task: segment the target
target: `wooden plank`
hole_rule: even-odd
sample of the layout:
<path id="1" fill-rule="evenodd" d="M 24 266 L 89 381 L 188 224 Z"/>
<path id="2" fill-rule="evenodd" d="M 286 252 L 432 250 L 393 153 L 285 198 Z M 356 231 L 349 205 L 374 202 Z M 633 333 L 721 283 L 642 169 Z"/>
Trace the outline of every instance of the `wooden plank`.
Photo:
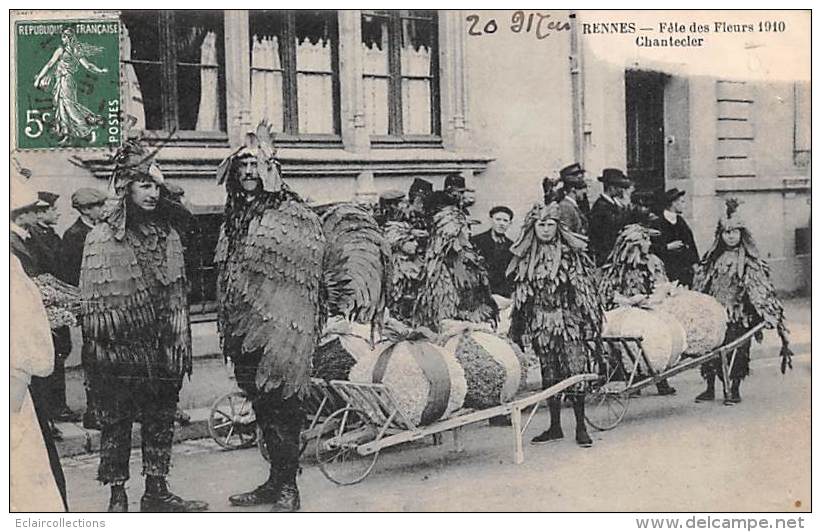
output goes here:
<path id="1" fill-rule="evenodd" d="M 522 444 L 523 435 L 521 409 L 519 408 L 513 408 L 511 412 L 511 426 L 514 439 L 514 464 L 520 464 L 524 462 L 523 443 Z"/>
<path id="2" fill-rule="evenodd" d="M 752 153 L 752 149 L 754 145 L 754 141 L 750 140 L 744 140 L 725 139 L 717 141 L 717 157 L 750 157 Z"/>
<path id="3" fill-rule="evenodd" d="M 523 409 L 555 395 L 576 384 L 586 381 L 598 380 L 597 374 L 581 374 L 566 379 L 546 389 L 508 403 L 491 408 L 481 410 L 468 414 L 439 421 L 430 425 L 399 433 L 361 446 L 358 452 L 362 454 L 369 454 L 394 445 L 418 440 L 432 434 L 449 430 L 500 415 L 509 415 L 514 408 Z"/>
<path id="4" fill-rule="evenodd" d="M 717 162 L 717 173 L 718 177 L 754 176 L 756 175 L 755 166 L 754 162 L 750 159 L 719 159 Z"/>
<path id="5" fill-rule="evenodd" d="M 722 120 L 717 120 L 717 135 L 718 139 L 730 138 L 741 139 L 754 139 L 754 130 L 751 122 L 732 121 Z"/>
<path id="6" fill-rule="evenodd" d="M 753 89 L 751 85 L 745 82 L 741 82 L 722 80 L 718 80 L 716 83 L 716 94 L 717 100 L 753 100 Z"/>
<path id="7" fill-rule="evenodd" d="M 752 102 L 726 101 L 718 101 L 718 118 L 720 119 L 725 118 L 750 120 L 752 116 Z"/>

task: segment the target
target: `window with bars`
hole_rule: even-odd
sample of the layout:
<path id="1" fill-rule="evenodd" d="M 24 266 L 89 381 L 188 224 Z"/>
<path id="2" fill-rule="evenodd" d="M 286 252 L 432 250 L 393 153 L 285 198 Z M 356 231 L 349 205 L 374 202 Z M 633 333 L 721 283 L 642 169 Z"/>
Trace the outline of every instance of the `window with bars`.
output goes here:
<path id="1" fill-rule="evenodd" d="M 331 11 L 304 11 L 251 11 L 249 15 L 251 66 L 251 100 L 252 124 L 266 118 L 276 130 L 285 136 L 314 137 L 338 136 L 340 131 L 338 56 L 338 27 L 336 13 Z"/>
<path id="2" fill-rule="evenodd" d="M 437 15 L 435 11 L 403 10 L 399 11 L 364 11 L 362 15 L 362 42 L 364 62 L 364 86 L 367 116 L 371 135 L 377 141 L 428 139 L 440 135 Z"/>
<path id="3" fill-rule="evenodd" d="M 223 137 L 226 130 L 224 27 L 222 11 L 124 11 L 121 16 L 124 28 L 124 41 L 121 55 L 124 66 L 124 110 L 133 128 L 152 131 L 177 132 L 182 136 L 195 131 Z"/>

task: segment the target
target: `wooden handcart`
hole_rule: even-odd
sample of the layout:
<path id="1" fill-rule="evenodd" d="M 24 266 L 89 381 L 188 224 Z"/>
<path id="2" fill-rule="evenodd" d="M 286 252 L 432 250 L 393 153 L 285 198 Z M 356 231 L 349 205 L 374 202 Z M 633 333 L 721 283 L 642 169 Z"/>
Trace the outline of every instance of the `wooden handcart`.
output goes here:
<path id="1" fill-rule="evenodd" d="M 425 426 L 416 426 L 402 410 L 386 385 L 335 380 L 329 384 L 348 404 L 327 417 L 318 431 L 315 450 L 317 461 L 322 472 L 329 480 L 340 485 L 356 484 L 368 476 L 376 464 L 380 451 L 386 448 L 451 431 L 453 435 L 455 451 L 462 451 L 462 430 L 465 426 L 499 416 L 510 415 L 511 421 L 514 463 L 520 464 L 524 461 L 523 434 L 532 420 L 541 402 L 582 382 L 597 380 L 599 376 L 591 373 L 571 377 L 544 390 L 526 395 L 495 407 L 479 410 L 463 409 L 456 412 L 450 417 Z M 533 406 L 525 418 L 523 410 Z"/>
<path id="2" fill-rule="evenodd" d="M 754 335 L 765 327 L 765 323 L 760 323 L 735 340 L 703 355 L 692 358 L 683 358 L 677 363 L 662 371 L 655 371 L 649 361 L 642 347 L 642 337 L 603 337 L 599 340 L 589 342 L 593 352 L 594 371 L 598 372 L 598 378 L 586 395 L 586 407 L 585 412 L 588 423 L 598 430 L 610 430 L 619 424 L 628 412 L 631 398 L 642 389 L 718 358 L 721 362 L 723 382 L 729 383 L 730 370 L 733 366 L 739 348 L 752 339 Z M 725 403 L 730 405 L 727 386 L 725 384 L 724 393 Z"/>

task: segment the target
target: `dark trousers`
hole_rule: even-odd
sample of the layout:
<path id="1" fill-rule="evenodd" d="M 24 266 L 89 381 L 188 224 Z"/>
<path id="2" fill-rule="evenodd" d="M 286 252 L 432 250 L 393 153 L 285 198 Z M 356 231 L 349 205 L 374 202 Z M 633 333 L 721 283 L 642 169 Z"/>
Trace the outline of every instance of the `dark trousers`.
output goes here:
<path id="1" fill-rule="evenodd" d="M 304 425 L 306 417 L 302 408 L 302 403 L 297 395 L 282 397 L 281 388 L 268 392 L 259 391 L 255 383 L 257 368 L 262 354 L 262 350 L 235 358 L 235 375 L 238 386 L 244 391 L 252 403 L 257 423 L 261 430 L 270 457 L 271 471 L 278 478 L 279 482 L 294 482 L 299 467 L 300 447 L 300 433 Z"/>
<path id="2" fill-rule="evenodd" d="M 729 371 L 731 380 L 743 380 L 749 373 L 750 355 L 751 341 L 747 340 L 739 346 L 737 348 L 734 362 Z M 716 376 L 723 381 L 723 374 L 720 357 L 718 357 L 702 365 L 701 370 L 702 376 L 706 379 L 711 379 Z M 748 329 L 738 324 L 730 324 L 726 330 L 723 346 L 731 342 L 744 335 Z M 728 358 L 732 356 L 731 352 L 727 354 Z"/>
<path id="3" fill-rule="evenodd" d="M 50 416 L 48 413 L 48 400 L 45 393 L 48 389 L 44 385 L 46 379 L 33 377 L 29 390 L 43 437 L 48 457 L 51 470 L 57 486 L 62 498 L 66 511 L 68 511 L 66 483 L 64 475 L 52 433 L 50 423 Z"/>
<path id="4" fill-rule="evenodd" d="M 94 391 L 96 414 L 101 425 L 101 440 L 100 461 L 97 478 L 104 484 L 127 481 L 130 477 L 129 461 L 131 451 L 132 425 L 136 419 L 141 423 L 142 475 L 167 476 L 169 472 L 174 429 L 174 421 L 181 381 L 174 377 L 149 379 L 135 379 L 97 374 L 91 379 L 91 387 Z"/>

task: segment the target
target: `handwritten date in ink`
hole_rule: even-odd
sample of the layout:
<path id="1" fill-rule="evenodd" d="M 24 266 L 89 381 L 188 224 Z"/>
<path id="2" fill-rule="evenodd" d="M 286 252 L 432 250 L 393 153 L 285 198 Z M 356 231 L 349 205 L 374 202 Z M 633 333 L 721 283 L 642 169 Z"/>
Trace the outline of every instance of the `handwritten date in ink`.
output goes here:
<path id="1" fill-rule="evenodd" d="M 570 30 L 570 21 L 554 20 L 550 14 L 534 12 L 514 11 L 509 22 L 509 31 L 518 34 L 533 34 L 539 41 L 548 37 L 554 32 Z M 473 36 L 491 35 L 499 31 L 499 24 L 494 17 L 483 21 L 478 14 L 471 14 L 466 17 L 468 35 Z"/>

